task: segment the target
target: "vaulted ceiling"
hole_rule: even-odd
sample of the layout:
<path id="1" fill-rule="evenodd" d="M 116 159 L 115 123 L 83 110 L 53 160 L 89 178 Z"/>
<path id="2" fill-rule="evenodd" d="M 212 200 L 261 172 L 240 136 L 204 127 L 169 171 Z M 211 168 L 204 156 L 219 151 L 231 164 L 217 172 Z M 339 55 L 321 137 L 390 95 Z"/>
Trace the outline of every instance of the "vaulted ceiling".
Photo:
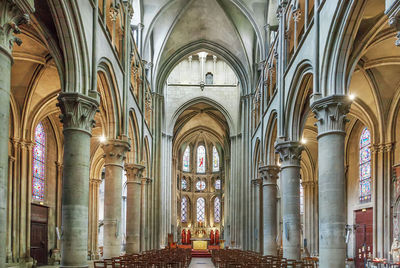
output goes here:
<path id="1" fill-rule="evenodd" d="M 214 49 L 216 53 L 225 58 L 231 57 L 238 67 L 248 76 L 247 78 L 251 84 L 257 63 L 263 59 L 265 52 L 265 26 L 268 22 L 268 10 L 269 0 L 138 0 L 133 4 L 136 9 L 133 23 L 143 23 L 142 54 L 144 59 L 153 63 L 153 84 L 160 78 L 159 74 L 166 64 L 177 63 L 182 56 L 175 59 L 176 55 L 180 53 L 189 53 L 204 46 L 209 49 Z"/>

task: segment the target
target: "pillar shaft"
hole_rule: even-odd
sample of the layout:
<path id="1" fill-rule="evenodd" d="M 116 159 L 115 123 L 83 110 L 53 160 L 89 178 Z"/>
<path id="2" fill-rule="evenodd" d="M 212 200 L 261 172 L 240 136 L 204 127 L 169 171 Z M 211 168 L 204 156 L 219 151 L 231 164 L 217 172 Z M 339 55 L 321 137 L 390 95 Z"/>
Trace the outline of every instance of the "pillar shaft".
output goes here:
<path id="1" fill-rule="evenodd" d="M 339 96 L 335 95 L 315 101 L 312 105 L 312 109 L 315 114 L 317 120 L 318 134 L 318 157 L 319 179 L 318 183 L 319 189 L 319 245 L 320 267 L 345 267 L 346 250 L 345 237 L 346 208 L 345 199 L 344 152 L 346 114 L 349 112 L 350 102 L 346 96 Z"/>
<path id="2" fill-rule="evenodd" d="M 127 139 L 122 139 L 120 140 L 111 140 L 102 146 L 104 151 L 105 169 L 104 207 L 104 238 L 103 257 L 106 258 L 118 257 L 121 253 L 121 247 L 122 239 L 121 235 L 122 199 L 122 180 L 123 164 L 126 152 L 128 151 L 130 147 Z"/>
<path id="3" fill-rule="evenodd" d="M 94 125 L 94 118 L 99 102 L 93 98 L 77 93 L 61 93 L 58 98 L 60 108 L 62 113 L 61 118 L 63 125 L 64 142 L 62 204 L 62 226 L 61 253 L 62 257 L 61 262 L 61 267 L 87 267 L 88 231 L 89 174 L 90 154 L 90 146 L 91 130 Z"/>
<path id="4" fill-rule="evenodd" d="M 277 245 L 276 241 L 277 235 L 277 196 L 278 192 L 277 185 L 278 174 L 280 170 L 278 166 L 269 165 L 267 166 L 261 166 L 259 169 L 260 176 L 262 180 L 263 200 L 263 228 L 264 232 L 263 237 L 263 255 L 270 255 L 277 256 Z"/>
<path id="5" fill-rule="evenodd" d="M 298 142 L 292 142 L 281 142 L 276 145 L 276 150 L 279 152 L 281 161 L 281 170 L 280 177 L 282 181 L 281 185 L 282 197 L 283 230 L 282 240 L 283 238 L 283 257 L 290 259 L 294 259 L 298 260 L 301 258 L 300 229 L 300 161 L 303 148 Z"/>
<path id="6" fill-rule="evenodd" d="M 142 173 L 144 166 L 133 164 L 126 164 L 125 168 L 127 176 L 127 200 L 126 233 L 126 254 L 136 253 L 140 253 L 140 232 L 141 218 L 140 214 L 141 202 L 141 179 Z"/>

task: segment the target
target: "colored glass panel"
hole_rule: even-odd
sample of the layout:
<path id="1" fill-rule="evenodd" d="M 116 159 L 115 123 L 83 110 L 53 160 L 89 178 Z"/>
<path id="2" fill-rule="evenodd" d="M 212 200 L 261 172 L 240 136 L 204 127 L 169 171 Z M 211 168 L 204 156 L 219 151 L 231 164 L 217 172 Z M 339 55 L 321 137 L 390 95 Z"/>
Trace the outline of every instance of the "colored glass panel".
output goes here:
<path id="1" fill-rule="evenodd" d="M 213 171 L 215 172 L 219 171 L 220 167 L 219 169 L 219 155 L 217 150 L 215 146 L 213 148 Z"/>
<path id="2" fill-rule="evenodd" d="M 218 197 L 216 197 L 214 201 L 214 222 L 220 222 L 221 218 L 221 205 L 220 198 Z"/>
<path id="3" fill-rule="evenodd" d="M 216 190 L 220 190 L 221 188 L 221 180 L 219 179 L 218 178 L 215 182 L 215 188 Z"/>
<path id="4" fill-rule="evenodd" d="M 46 136 L 43 124 L 39 123 L 35 130 L 35 134 L 34 138 L 35 142 L 35 145 L 33 149 L 33 159 L 32 166 L 33 170 L 32 187 L 32 199 L 39 201 L 44 201 L 45 185 L 45 170 Z"/>
<path id="5" fill-rule="evenodd" d="M 186 190 L 187 188 L 187 182 L 185 178 L 183 178 L 181 182 L 181 186 L 182 190 Z"/>
<path id="6" fill-rule="evenodd" d="M 304 214 L 304 190 L 302 185 L 300 182 L 300 213 L 303 214 Z"/>
<path id="7" fill-rule="evenodd" d="M 205 160 L 206 151 L 204 146 L 202 145 L 197 148 L 197 172 L 200 173 L 205 173 L 205 164 L 206 158 Z"/>
<path id="8" fill-rule="evenodd" d="M 197 199 L 197 222 L 204 222 L 205 220 L 205 199 L 201 197 Z"/>
<path id="9" fill-rule="evenodd" d="M 370 132 L 368 128 L 364 128 L 360 137 L 359 148 L 359 197 L 361 202 L 366 201 L 371 201 L 371 185 L 372 181 L 371 176 L 371 148 L 370 150 L 371 142 L 371 137 Z"/>
<path id="10" fill-rule="evenodd" d="M 206 183 L 203 181 L 198 181 L 196 184 L 196 189 L 200 191 L 203 191 L 206 187 Z"/>
<path id="11" fill-rule="evenodd" d="M 182 222 L 186 222 L 187 220 L 187 210 L 188 212 L 187 204 L 188 206 L 187 198 L 185 197 L 183 197 L 181 201 L 181 220 Z"/>
<path id="12" fill-rule="evenodd" d="M 183 159 L 183 171 L 189 172 L 190 166 L 190 150 L 189 146 L 187 146 L 184 152 Z"/>

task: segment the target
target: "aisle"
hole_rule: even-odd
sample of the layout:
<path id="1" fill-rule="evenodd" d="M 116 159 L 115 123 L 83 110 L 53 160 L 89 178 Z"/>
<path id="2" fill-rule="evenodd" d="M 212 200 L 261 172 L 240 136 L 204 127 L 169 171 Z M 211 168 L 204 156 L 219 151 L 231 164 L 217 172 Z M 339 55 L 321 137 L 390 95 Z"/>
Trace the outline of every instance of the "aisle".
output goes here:
<path id="1" fill-rule="evenodd" d="M 189 268 L 199 268 L 197 267 L 206 268 L 213 268 L 215 267 L 211 261 L 211 258 L 192 258 L 191 264 L 190 264 Z"/>

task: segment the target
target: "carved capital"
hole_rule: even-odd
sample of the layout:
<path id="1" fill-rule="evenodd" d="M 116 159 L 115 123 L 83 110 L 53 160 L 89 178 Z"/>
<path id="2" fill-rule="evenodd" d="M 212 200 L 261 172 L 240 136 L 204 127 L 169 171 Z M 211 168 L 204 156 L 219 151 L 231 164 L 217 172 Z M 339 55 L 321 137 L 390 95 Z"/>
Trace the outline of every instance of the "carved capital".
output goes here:
<path id="1" fill-rule="evenodd" d="M 318 137 L 325 134 L 334 133 L 340 133 L 345 135 L 345 125 L 348 121 L 346 115 L 349 111 L 351 103 L 350 99 L 346 96 L 342 95 L 335 95 L 327 97 L 315 101 L 311 106 L 312 110 L 314 113 L 317 120 L 316 125 L 318 128 Z"/>
<path id="2" fill-rule="evenodd" d="M 300 167 L 301 154 L 304 148 L 304 146 L 302 146 L 300 142 L 284 141 L 286 142 L 280 142 L 275 145 L 276 152 L 278 152 L 280 156 L 280 160 L 282 165 L 282 168 L 293 166 Z"/>
<path id="3" fill-rule="evenodd" d="M 279 177 L 280 167 L 275 165 L 266 165 L 264 166 L 260 166 L 259 169 L 259 173 L 261 178 L 263 182 L 263 186 L 275 186 L 277 185 L 277 181 Z"/>
<path id="4" fill-rule="evenodd" d="M 302 13 L 300 8 L 293 10 L 293 14 L 292 12 L 294 22 L 298 23 L 300 21 Z"/>
<path id="5" fill-rule="evenodd" d="M 95 124 L 94 116 L 98 110 L 99 102 L 98 100 L 82 94 L 78 93 L 70 93 L 67 92 L 59 94 L 57 106 L 60 107 L 62 115 L 61 113 L 60 117 L 62 124 L 63 122 L 64 131 L 73 129 L 82 131 L 86 132 L 91 136 L 91 131 Z"/>
<path id="6" fill-rule="evenodd" d="M 119 9 L 118 6 L 111 6 L 109 12 L 110 17 L 111 21 L 115 22 L 117 18 L 119 13 Z"/>
<path id="7" fill-rule="evenodd" d="M 135 183 L 135 182 L 140 184 L 140 181 L 142 177 L 142 174 L 145 168 L 145 166 L 136 164 L 125 164 L 125 167 L 127 179 L 127 183 Z"/>
<path id="8" fill-rule="evenodd" d="M 122 167 L 124 161 L 126 157 L 126 151 L 127 153 L 130 149 L 130 144 L 128 138 L 125 138 L 121 139 L 111 140 L 101 146 L 104 152 L 105 165 L 117 165 Z"/>
<path id="9" fill-rule="evenodd" d="M 18 45 L 22 44 L 22 40 L 15 36 L 15 34 L 19 34 L 21 31 L 18 26 L 29 22 L 29 14 L 21 12 L 21 9 L 16 5 L 15 1 L 9 0 L 2 0 L 0 3 L 0 50 L 4 50 L 11 58 L 12 49 L 14 42 Z"/>

